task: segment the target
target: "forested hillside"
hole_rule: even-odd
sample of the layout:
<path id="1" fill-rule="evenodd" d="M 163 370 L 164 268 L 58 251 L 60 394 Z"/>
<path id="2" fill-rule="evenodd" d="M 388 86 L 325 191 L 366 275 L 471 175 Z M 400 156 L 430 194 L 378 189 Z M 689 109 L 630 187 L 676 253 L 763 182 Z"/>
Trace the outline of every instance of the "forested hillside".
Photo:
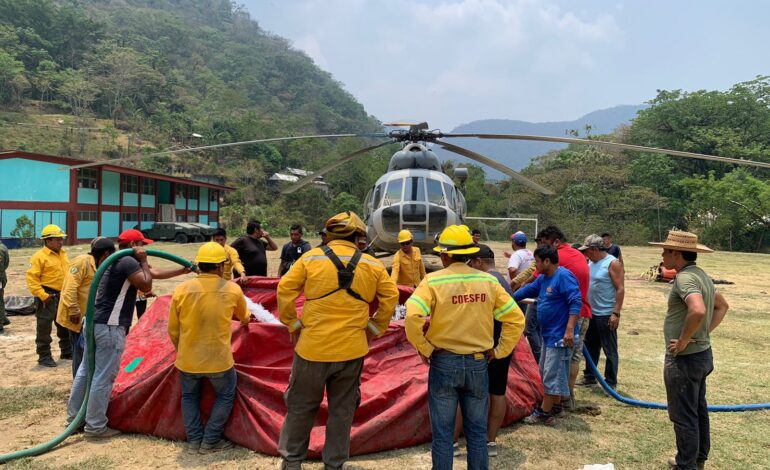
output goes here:
<path id="1" fill-rule="evenodd" d="M 335 80 L 285 40 L 260 29 L 247 13 L 227 0 L 0 0 L 0 148 L 13 148 L 93 159 L 121 157 L 139 152 L 289 135 L 378 131 L 379 123 Z M 287 166 L 312 168 L 361 142 L 317 142 L 276 145 L 254 145 L 204 153 L 157 158 L 139 163 L 147 169 L 178 174 L 210 174 L 224 177 L 225 182 L 240 189 L 227 197 L 232 213 L 248 217 L 240 206 L 265 206 L 250 215 L 269 219 L 279 208 L 265 189 L 266 176 Z M 359 181 L 371 171 L 383 171 L 388 157 L 375 157 L 349 168 L 345 175 L 329 178 L 338 203 L 355 201 L 367 191 L 350 182 Z M 310 224 L 333 209 L 335 202 L 322 199 L 308 214 L 291 214 Z"/>
<path id="2" fill-rule="evenodd" d="M 136 153 L 289 135 L 379 131 L 381 125 L 336 81 L 285 40 L 264 31 L 245 11 L 224 0 L 0 0 L 0 148 L 13 148 L 93 159 L 116 158 Z M 558 223 L 574 242 L 591 232 L 611 231 L 622 244 L 660 240 L 673 226 L 698 232 L 706 243 L 720 249 L 766 251 L 770 245 L 766 235 L 770 224 L 770 189 L 767 170 L 660 156 L 605 152 L 596 148 L 570 147 L 535 159 L 523 172 L 558 193 L 552 198 L 531 193 L 508 181 L 486 183 L 482 169 L 472 166 L 466 190 L 470 215 L 488 217 L 538 213 L 541 224 Z M 332 192 L 328 196 L 310 188 L 281 199 L 267 190 L 266 178 L 286 166 L 313 169 L 367 144 L 363 140 L 341 139 L 334 141 L 301 141 L 271 145 L 253 145 L 141 160 L 138 166 L 171 174 L 220 176 L 237 190 L 227 195 L 222 221 L 237 231 L 250 216 L 267 221 L 269 229 L 283 232 L 294 221 L 318 228 L 330 213 L 344 209 L 360 210 L 362 197 L 385 168 L 393 148 L 386 147 L 327 176 Z M 770 162 L 770 77 L 761 77 L 724 91 L 660 91 L 628 126 L 596 138 Z"/>
<path id="3" fill-rule="evenodd" d="M 559 223 L 574 242 L 582 241 L 582 236 L 593 232 L 610 231 L 625 243 L 639 244 L 665 238 L 668 229 L 676 227 L 700 233 L 704 242 L 720 250 L 767 251 L 770 245 L 767 235 L 770 224 L 770 170 L 647 154 L 606 152 L 597 148 L 572 146 L 563 151 L 553 152 L 535 160 L 522 172 L 557 192 L 556 197 L 546 197 L 523 190 L 510 181 L 497 184 L 484 183 L 481 171 L 472 171 L 467 192 L 468 203 L 474 216 L 504 216 L 517 213 L 538 214 L 541 221 Z M 621 142 L 770 162 L 770 77 L 760 77 L 752 81 L 736 85 L 728 91 L 661 91 L 637 117 L 630 126 L 617 129 L 614 134 L 595 137 Z"/>

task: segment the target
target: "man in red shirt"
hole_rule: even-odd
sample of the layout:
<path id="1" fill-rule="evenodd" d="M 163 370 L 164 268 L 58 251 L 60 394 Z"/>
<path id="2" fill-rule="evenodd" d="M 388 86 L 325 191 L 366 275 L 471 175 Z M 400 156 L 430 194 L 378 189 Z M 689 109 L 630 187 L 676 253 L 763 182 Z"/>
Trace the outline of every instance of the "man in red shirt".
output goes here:
<path id="1" fill-rule="evenodd" d="M 567 408 L 571 408 L 574 403 L 574 388 L 583 356 L 583 341 L 592 315 L 590 304 L 588 300 L 588 292 L 590 281 L 590 271 L 585 256 L 579 251 L 573 248 L 566 242 L 566 238 L 559 228 L 555 226 L 549 226 L 538 233 L 537 238 L 541 244 L 556 248 L 558 253 L 559 265 L 570 271 L 577 279 L 581 295 L 582 304 L 579 322 L 579 337 L 575 338 L 570 371 L 569 383 L 570 397 L 563 397 L 562 405 Z"/>

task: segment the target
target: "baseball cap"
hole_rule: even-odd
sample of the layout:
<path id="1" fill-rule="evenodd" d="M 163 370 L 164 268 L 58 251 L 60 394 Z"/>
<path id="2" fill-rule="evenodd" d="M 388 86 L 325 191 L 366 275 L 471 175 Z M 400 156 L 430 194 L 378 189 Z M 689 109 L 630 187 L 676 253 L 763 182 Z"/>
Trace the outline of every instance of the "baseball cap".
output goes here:
<path id="1" fill-rule="evenodd" d="M 527 237 L 525 233 L 521 231 L 517 231 L 511 236 L 511 240 L 520 245 L 526 244 L 527 242 Z"/>
<path id="2" fill-rule="evenodd" d="M 142 242 L 147 245 L 153 243 L 153 241 L 149 239 L 145 238 L 144 234 L 138 230 L 134 229 L 129 229 L 122 232 L 119 236 L 119 241 L 124 242 Z"/>
<path id="3" fill-rule="evenodd" d="M 92 240 L 90 246 L 90 254 L 100 254 L 110 250 L 114 251 L 115 247 L 114 243 L 111 239 L 104 237 L 97 237 Z"/>
<path id="4" fill-rule="evenodd" d="M 596 248 L 603 249 L 604 246 L 604 242 L 602 237 L 596 234 L 591 234 L 584 239 L 583 245 L 577 249 L 581 251 L 591 248 Z"/>

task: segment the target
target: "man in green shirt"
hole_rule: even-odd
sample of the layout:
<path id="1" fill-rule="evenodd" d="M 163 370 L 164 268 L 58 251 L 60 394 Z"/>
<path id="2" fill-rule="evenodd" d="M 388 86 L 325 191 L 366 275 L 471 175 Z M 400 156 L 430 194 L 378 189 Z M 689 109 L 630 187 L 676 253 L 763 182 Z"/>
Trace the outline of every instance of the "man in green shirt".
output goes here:
<path id="1" fill-rule="evenodd" d="M 4 301 L 4 288 L 7 283 L 7 276 L 6 271 L 9 265 L 9 252 L 7 247 L 0 241 L 0 333 L 4 332 L 4 327 L 10 323 L 6 316 Z"/>
<path id="2" fill-rule="evenodd" d="M 668 269 L 676 269 L 677 273 L 668 300 L 668 307 L 664 323 L 664 334 L 666 349 L 664 368 L 664 381 L 666 387 L 669 417 L 673 424 L 676 438 L 677 456 L 668 460 L 669 469 L 698 470 L 705 468 L 710 448 L 710 433 L 706 397 L 706 377 L 714 370 L 710 339 L 710 333 L 721 323 L 728 309 L 727 301 L 715 288 L 711 279 L 696 263 L 697 253 L 714 251 L 698 243 L 696 234 L 672 230 L 664 243 L 650 243 L 663 248 L 663 266 Z"/>

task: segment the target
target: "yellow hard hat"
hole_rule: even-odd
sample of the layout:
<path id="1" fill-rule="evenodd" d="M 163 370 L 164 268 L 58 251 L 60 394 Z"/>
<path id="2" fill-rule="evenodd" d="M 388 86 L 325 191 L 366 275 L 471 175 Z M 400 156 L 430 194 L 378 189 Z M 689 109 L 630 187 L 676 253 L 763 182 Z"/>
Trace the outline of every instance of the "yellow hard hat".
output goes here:
<path id="1" fill-rule="evenodd" d="M 332 239 L 341 239 L 346 238 L 356 233 L 363 235 L 366 235 L 366 226 L 357 214 L 351 211 L 347 211 L 338 214 L 328 219 L 325 225 L 327 232 L 327 236 Z"/>
<path id="2" fill-rule="evenodd" d="M 408 229 L 404 229 L 399 232 L 398 237 L 398 242 L 401 243 L 407 242 L 413 240 L 413 236 L 412 234 Z"/>
<path id="3" fill-rule="evenodd" d="M 450 225 L 441 232 L 437 240 L 438 246 L 433 249 L 438 253 L 446 253 L 452 255 L 462 255 L 475 253 L 479 251 L 479 247 L 474 244 L 471 234 L 467 226 L 461 225 Z"/>
<path id="4" fill-rule="evenodd" d="M 224 262 L 228 258 L 224 248 L 219 244 L 215 242 L 210 242 L 203 244 L 199 249 L 195 261 L 198 263 L 209 263 L 216 264 Z"/>
<path id="5" fill-rule="evenodd" d="M 42 229 L 41 235 L 41 239 L 56 238 L 66 238 L 66 233 L 64 233 L 60 227 L 54 224 L 49 224 Z"/>

